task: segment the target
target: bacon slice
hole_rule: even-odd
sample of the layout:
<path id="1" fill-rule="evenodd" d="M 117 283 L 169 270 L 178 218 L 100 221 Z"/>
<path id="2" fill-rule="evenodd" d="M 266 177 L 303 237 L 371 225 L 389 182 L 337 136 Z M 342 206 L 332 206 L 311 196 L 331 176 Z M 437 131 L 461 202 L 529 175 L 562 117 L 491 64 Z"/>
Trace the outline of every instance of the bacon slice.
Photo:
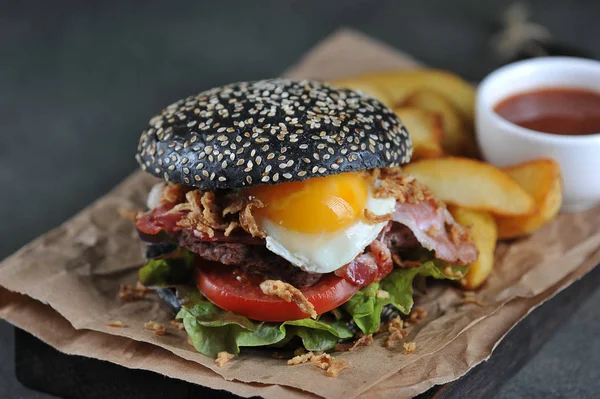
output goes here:
<path id="1" fill-rule="evenodd" d="M 379 269 L 375 258 L 371 252 L 367 252 L 358 256 L 349 263 L 334 271 L 335 275 L 343 278 L 352 283 L 361 287 L 368 285 L 375 280 L 379 273 L 378 274 Z"/>
<path id="2" fill-rule="evenodd" d="M 336 270 L 334 274 L 362 287 L 370 284 L 375 281 L 379 281 L 390 273 L 393 269 L 393 262 L 389 248 L 381 240 L 375 240 L 370 245 L 365 253 L 361 254 L 349 263 Z"/>
<path id="3" fill-rule="evenodd" d="M 453 263 L 462 264 L 468 264 L 473 262 L 477 259 L 478 251 L 471 238 L 469 230 L 455 222 L 448 210 L 434 199 L 429 199 L 418 203 L 397 203 L 396 208 L 393 213 L 393 221 L 400 223 L 409 228 L 422 246 L 435 252 L 437 258 Z"/>
<path id="4" fill-rule="evenodd" d="M 178 223 L 186 214 L 182 212 L 169 212 L 173 206 L 172 204 L 162 204 L 162 205 L 140 215 L 136 219 L 136 228 L 143 233 L 152 235 L 160 233 L 163 229 L 169 232 L 179 231 L 181 228 Z"/>

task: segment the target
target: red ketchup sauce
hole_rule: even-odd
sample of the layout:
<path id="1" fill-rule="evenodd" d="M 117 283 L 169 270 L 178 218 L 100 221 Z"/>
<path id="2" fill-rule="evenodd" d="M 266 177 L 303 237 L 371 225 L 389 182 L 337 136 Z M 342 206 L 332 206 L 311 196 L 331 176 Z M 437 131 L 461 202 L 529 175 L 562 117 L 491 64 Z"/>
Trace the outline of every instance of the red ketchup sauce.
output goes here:
<path id="1" fill-rule="evenodd" d="M 583 89 L 563 87 L 565 88 L 548 88 L 525 92 L 507 98 L 498 103 L 494 108 L 495 112 L 505 119 L 522 127 L 541 132 L 559 135 L 587 135 L 600 133 L 600 93 Z"/>

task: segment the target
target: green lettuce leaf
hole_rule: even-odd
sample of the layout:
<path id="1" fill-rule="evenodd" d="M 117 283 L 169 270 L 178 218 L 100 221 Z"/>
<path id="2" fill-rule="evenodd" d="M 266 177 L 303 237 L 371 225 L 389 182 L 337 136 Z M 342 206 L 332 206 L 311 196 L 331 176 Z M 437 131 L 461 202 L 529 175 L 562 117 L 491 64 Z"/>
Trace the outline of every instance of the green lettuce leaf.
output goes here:
<path id="1" fill-rule="evenodd" d="M 317 320 L 306 319 L 277 323 L 257 322 L 236 314 L 221 309 L 204 298 L 198 291 L 184 294 L 182 301 L 182 307 L 176 317 L 182 320 L 185 328 L 196 350 L 208 356 L 216 357 L 219 352 L 224 351 L 235 354 L 239 353 L 241 347 L 248 347 L 274 345 L 285 343 L 297 335 L 302 341 L 306 350 L 321 351 L 332 349 L 340 340 L 354 336 L 344 322 L 324 316 Z"/>
<path id="2" fill-rule="evenodd" d="M 358 328 L 365 334 L 373 334 L 379 326 L 381 321 L 381 311 L 385 305 L 391 304 L 401 312 L 405 314 L 409 313 L 413 305 L 413 281 L 417 276 L 432 277 L 438 279 L 454 279 L 458 277 L 450 277 L 444 274 L 443 270 L 448 263 L 434 259 L 422 261 L 421 266 L 410 268 L 396 268 L 379 283 L 373 283 L 361 289 L 348 301 L 342 307 L 353 319 Z M 453 271 L 460 271 L 465 274 L 467 267 L 452 265 Z M 377 290 L 386 291 L 390 297 L 377 296 Z"/>
<path id="3" fill-rule="evenodd" d="M 139 279 L 145 285 L 150 286 L 167 287 L 178 286 L 178 295 L 182 306 L 176 318 L 182 320 L 185 328 L 195 348 L 207 356 L 216 357 L 221 350 L 238 355 L 241 347 L 272 346 L 282 346 L 295 337 L 300 338 L 306 350 L 323 351 L 331 349 L 342 339 L 352 338 L 354 334 L 347 326 L 343 311 L 350 315 L 359 329 L 366 334 L 374 333 L 381 324 L 381 313 L 384 306 L 391 304 L 402 313 L 408 314 L 413 306 L 413 283 L 416 278 L 432 277 L 438 279 L 456 279 L 447 276 L 442 272 L 448 263 L 434 259 L 431 253 L 425 252 L 421 255 L 421 265 L 413 268 L 396 268 L 380 282 L 370 284 L 357 292 L 353 297 L 340 307 L 316 320 L 306 319 L 277 323 L 262 322 L 251 320 L 244 316 L 221 309 L 207 300 L 195 287 L 189 289 L 181 286 L 193 282 L 193 253 L 183 249 L 175 256 L 162 259 L 150 260 L 139 272 Z M 466 272 L 466 267 L 452 266 L 454 271 Z"/>
<path id="4" fill-rule="evenodd" d="M 380 288 L 380 283 L 375 282 L 365 287 L 360 290 L 342 306 L 344 310 L 350 314 L 358 328 L 366 334 L 370 334 L 376 331 L 380 323 L 380 314 L 382 309 L 389 301 L 385 299 L 377 298 L 376 293 Z"/>
<path id="5" fill-rule="evenodd" d="M 150 259 L 143 267 L 139 269 L 138 274 L 139 281 L 145 286 L 162 287 L 170 287 L 181 284 L 189 284 L 193 279 L 193 266 L 194 254 L 187 250 L 180 249 L 176 256 L 159 259 Z"/>

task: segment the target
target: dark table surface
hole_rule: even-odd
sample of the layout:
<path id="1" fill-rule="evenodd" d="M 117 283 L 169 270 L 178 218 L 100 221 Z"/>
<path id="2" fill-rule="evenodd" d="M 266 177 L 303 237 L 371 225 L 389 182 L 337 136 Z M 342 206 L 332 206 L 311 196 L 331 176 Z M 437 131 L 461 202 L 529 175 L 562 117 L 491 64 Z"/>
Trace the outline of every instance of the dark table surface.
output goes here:
<path id="1" fill-rule="evenodd" d="M 62 1 L 58 2 L 36 1 L 11 2 L 0 0 L 0 186 L 3 190 L 0 201 L 0 259 L 65 220 L 118 183 L 137 167 L 133 157 L 139 132 L 153 113 L 176 99 L 210 87 L 234 81 L 276 76 L 318 41 L 341 26 L 350 26 L 406 51 L 429 65 L 452 70 L 471 80 L 478 80 L 500 63 L 491 50 L 490 40 L 500 27 L 501 14 L 512 2 L 467 0 L 389 1 L 308 1 L 221 1 L 148 2 L 143 6 L 117 0 L 98 2 Z M 496 394 L 498 398 L 531 397 L 595 397 L 600 389 L 600 291 L 596 292 L 545 346 L 537 356 Z M 558 40 L 583 47 L 599 57 L 600 3 L 591 1 L 530 0 L 533 20 L 547 27 Z M 0 398 L 46 398 L 51 397 L 22 387 L 14 378 L 12 326 L 0 321 Z"/>

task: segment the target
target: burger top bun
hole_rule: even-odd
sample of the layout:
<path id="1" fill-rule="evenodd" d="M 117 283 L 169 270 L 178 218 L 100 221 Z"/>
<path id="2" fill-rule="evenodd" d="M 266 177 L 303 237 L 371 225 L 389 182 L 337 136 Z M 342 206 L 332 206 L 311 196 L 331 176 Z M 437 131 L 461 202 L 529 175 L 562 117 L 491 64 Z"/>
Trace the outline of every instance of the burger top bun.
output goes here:
<path id="1" fill-rule="evenodd" d="M 206 189 L 232 189 L 264 184 L 276 184 L 339 173 L 395 166 L 409 162 L 412 152 L 412 145 L 407 132 L 392 110 L 370 96 L 318 82 L 271 79 L 251 82 L 243 82 L 212 89 L 173 103 L 151 119 L 148 128 L 142 132 L 137 150 L 136 158 L 143 170 L 169 181 Z"/>

